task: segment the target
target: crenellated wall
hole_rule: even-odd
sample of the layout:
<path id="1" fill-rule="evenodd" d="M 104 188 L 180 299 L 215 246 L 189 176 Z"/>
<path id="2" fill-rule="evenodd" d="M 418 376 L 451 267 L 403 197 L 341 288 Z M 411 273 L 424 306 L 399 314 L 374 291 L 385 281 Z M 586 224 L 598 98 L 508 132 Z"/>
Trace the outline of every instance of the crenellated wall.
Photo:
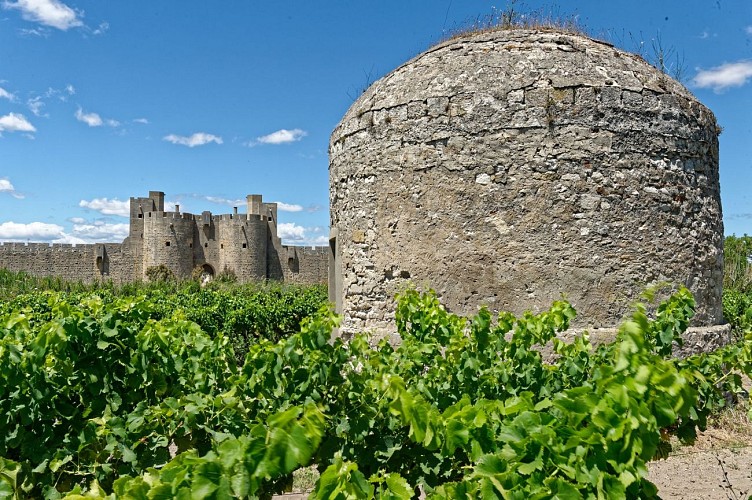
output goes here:
<path id="1" fill-rule="evenodd" d="M 247 214 L 238 214 L 236 207 L 233 214 L 214 215 L 207 210 L 199 214 L 181 213 L 178 206 L 174 212 L 164 211 L 164 193 L 151 190 L 148 197 L 131 197 L 130 202 L 130 219 L 129 236 L 121 243 L 77 245 L 38 243 L 0 243 L 0 266 L 13 271 L 25 271 L 38 276 L 57 276 L 65 279 L 89 282 L 100 280 L 111 280 L 117 283 L 147 279 L 147 270 L 151 267 L 163 265 L 170 269 L 177 278 L 189 279 L 194 269 L 200 267 L 211 274 L 232 271 L 241 283 L 271 279 L 300 283 L 324 283 L 327 278 L 327 254 L 325 248 L 307 248 L 282 245 L 276 231 L 277 204 L 263 202 L 261 195 L 249 195 L 247 199 Z"/>

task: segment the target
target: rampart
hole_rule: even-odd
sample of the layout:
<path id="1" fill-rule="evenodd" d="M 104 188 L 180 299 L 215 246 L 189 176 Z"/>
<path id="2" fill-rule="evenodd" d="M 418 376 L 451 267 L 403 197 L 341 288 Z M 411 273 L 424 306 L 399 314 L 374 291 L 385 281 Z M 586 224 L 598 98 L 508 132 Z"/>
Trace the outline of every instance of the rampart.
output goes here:
<path id="1" fill-rule="evenodd" d="M 188 279 L 196 268 L 210 276 L 222 272 L 233 272 L 240 282 L 276 280 L 298 283 L 324 283 L 327 278 L 328 253 L 326 247 L 300 247 L 283 245 L 277 234 L 277 206 L 273 203 L 264 203 L 260 195 L 248 195 L 247 200 L 247 212 L 215 215 L 208 211 L 197 214 L 180 212 L 179 205 L 174 212 L 164 211 L 164 193 L 152 190 L 147 198 L 130 198 L 130 219 L 129 236 L 121 243 L 100 243 L 94 244 L 0 243 L 0 267 L 13 271 L 24 271 L 37 276 L 54 276 L 71 280 L 90 282 L 101 280 L 111 280 L 116 283 L 147 279 L 147 270 L 152 267 L 163 265 L 170 269 L 177 278 Z"/>

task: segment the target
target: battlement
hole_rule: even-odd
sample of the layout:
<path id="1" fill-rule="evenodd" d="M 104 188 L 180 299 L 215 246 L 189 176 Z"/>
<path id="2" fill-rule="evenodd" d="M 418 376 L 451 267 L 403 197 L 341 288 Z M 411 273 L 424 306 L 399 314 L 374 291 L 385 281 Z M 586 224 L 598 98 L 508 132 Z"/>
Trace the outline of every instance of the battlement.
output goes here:
<path id="1" fill-rule="evenodd" d="M 94 250 L 97 244 L 74 244 L 26 242 L 0 242 L 0 252 L 26 252 L 30 253 L 49 252 L 61 252 L 80 253 Z"/>
<path id="2" fill-rule="evenodd" d="M 55 276 L 67 279 L 89 281 L 108 279 L 119 282 L 147 279 L 148 268 L 165 265 L 180 279 L 190 278 L 196 268 L 200 267 L 211 274 L 226 270 L 233 271 L 241 282 L 259 281 L 274 279 L 304 283 L 324 282 L 326 274 L 326 250 L 283 246 L 276 232 L 277 203 L 264 203 L 261 195 L 248 195 L 246 205 L 247 213 L 238 213 L 238 207 L 233 207 L 232 213 L 216 214 L 206 211 L 196 214 L 181 211 L 178 204 L 173 211 L 165 210 L 165 194 L 160 191 L 150 191 L 148 197 L 130 197 L 130 224 L 128 237 L 121 243 L 68 244 L 50 243 L 0 242 L 0 266 L 13 271 L 24 271 L 41 276 Z"/>

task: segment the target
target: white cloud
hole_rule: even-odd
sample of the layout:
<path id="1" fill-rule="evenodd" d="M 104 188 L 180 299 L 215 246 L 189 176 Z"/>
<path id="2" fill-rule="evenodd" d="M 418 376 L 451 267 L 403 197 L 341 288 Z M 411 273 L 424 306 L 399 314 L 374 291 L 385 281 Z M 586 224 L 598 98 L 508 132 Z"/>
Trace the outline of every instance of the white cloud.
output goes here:
<path id="1" fill-rule="evenodd" d="M 700 88 L 712 88 L 714 92 L 720 92 L 730 87 L 737 87 L 745 85 L 752 77 L 752 61 L 740 61 L 732 63 L 727 63 L 717 67 L 706 70 L 700 70 L 693 80 L 693 83 Z"/>
<path id="2" fill-rule="evenodd" d="M 110 26 L 108 22 L 101 22 L 97 28 L 93 30 L 92 34 L 95 35 L 101 35 L 105 33 L 109 30 Z"/>
<path id="3" fill-rule="evenodd" d="M 65 236 L 65 234 L 62 227 L 58 225 L 38 222 L 27 223 L 27 224 L 11 222 L 5 222 L 0 225 L 0 240 L 7 241 L 26 241 L 30 240 L 37 241 L 52 241 Z"/>
<path id="4" fill-rule="evenodd" d="M 190 136 L 179 136 L 174 134 L 170 134 L 164 137 L 163 140 L 174 144 L 184 145 L 192 148 L 192 147 L 204 145 L 213 142 L 217 144 L 222 144 L 223 142 L 222 138 L 214 135 L 201 132 L 195 133 Z"/>
<path id="5" fill-rule="evenodd" d="M 257 143 L 266 144 L 282 144 L 296 142 L 300 140 L 307 135 L 306 131 L 299 129 L 294 129 L 290 130 L 282 129 L 264 136 L 258 137 L 254 143 L 248 143 L 249 146 Z"/>
<path id="6" fill-rule="evenodd" d="M 129 230 L 129 223 L 109 223 L 102 221 L 86 222 L 88 221 L 79 221 L 74 223 L 73 228 L 70 236 L 87 243 L 106 242 L 121 242 L 128 236 Z"/>
<path id="7" fill-rule="evenodd" d="M 5 193 L 9 194 L 15 198 L 20 199 L 24 198 L 23 194 L 17 192 L 15 188 L 12 184 L 9 179 L 5 178 L 0 178 L 0 193 Z"/>
<path id="8" fill-rule="evenodd" d="M 19 242 L 33 241 L 37 242 L 81 244 L 103 242 L 122 242 L 129 233 L 129 225 L 125 223 L 110 223 L 103 221 L 89 221 L 79 218 L 74 218 L 72 231 L 68 234 L 60 225 L 39 222 L 23 223 L 7 222 L 0 224 L 0 241 Z"/>
<path id="9" fill-rule="evenodd" d="M 49 35 L 49 30 L 44 28 L 40 28 L 26 29 L 23 28 L 18 31 L 23 36 L 35 36 L 47 38 Z"/>
<path id="10" fill-rule="evenodd" d="M 277 201 L 278 202 L 273 202 L 277 204 L 278 210 L 288 212 L 299 212 L 303 210 L 303 206 L 296 204 L 288 204 L 283 202 Z"/>
<path id="11" fill-rule="evenodd" d="M 7 115 L 0 117 L 0 133 L 5 131 L 12 132 L 35 132 L 36 130 L 34 126 L 22 115 L 11 112 Z"/>
<path id="12" fill-rule="evenodd" d="M 79 17 L 81 13 L 77 12 L 58 0 L 19 0 L 15 2 L 6 1 L 3 2 L 3 9 L 16 9 L 21 11 L 21 16 L 28 21 L 42 24 L 65 31 L 84 24 Z"/>
<path id="13" fill-rule="evenodd" d="M 7 91 L 1 87 L 0 88 L 0 98 L 3 98 L 8 100 L 12 102 L 15 101 L 15 95 Z"/>
<path id="14" fill-rule="evenodd" d="M 70 84 L 68 84 L 65 88 L 65 92 L 69 93 L 67 94 L 70 95 L 75 95 L 76 92 L 74 87 Z"/>
<path id="15" fill-rule="evenodd" d="M 304 240 L 306 236 L 306 229 L 302 226 L 300 226 L 294 223 L 280 223 L 277 227 L 278 236 L 283 240 L 300 241 Z"/>
<path id="16" fill-rule="evenodd" d="M 129 217 L 130 213 L 130 201 L 121 201 L 116 198 L 110 199 L 106 198 L 96 198 L 89 201 L 85 200 L 80 200 L 79 205 L 81 207 L 97 211 L 105 215 L 115 215 L 125 217 Z"/>
<path id="17" fill-rule="evenodd" d="M 82 109 L 79 107 L 74 115 L 78 121 L 84 122 L 90 127 L 98 127 L 102 125 L 103 121 L 100 116 L 96 113 L 84 113 Z"/>
<path id="18" fill-rule="evenodd" d="M 222 197 L 208 196 L 204 196 L 200 197 L 212 203 L 220 204 L 224 205 L 233 206 L 243 206 L 246 204 L 246 200 L 242 199 L 229 199 Z"/>
<path id="19" fill-rule="evenodd" d="M 36 116 L 43 116 L 42 109 L 45 105 L 45 102 L 43 101 L 41 96 L 36 96 L 27 100 L 27 106 L 32 113 Z"/>
<path id="20" fill-rule="evenodd" d="M 64 31 L 74 27 L 82 26 L 83 22 L 78 18 L 82 13 L 77 12 L 63 3 L 57 0 L 20 0 L 13 2 L 7 0 L 2 3 L 3 9 L 16 9 L 20 11 L 23 19 L 59 29 Z"/>
<path id="21" fill-rule="evenodd" d="M 135 118 L 137 119 L 133 119 L 134 124 L 135 123 L 144 124 L 149 124 L 149 120 L 145 118 Z"/>
<path id="22" fill-rule="evenodd" d="M 283 244 L 305 246 L 322 246 L 328 244 L 328 229 L 317 227 L 304 227 L 294 223 L 280 223 L 277 227 L 278 236 L 283 240 Z"/>
<path id="23" fill-rule="evenodd" d="M 107 125 L 114 128 L 114 127 L 118 127 L 120 126 L 120 122 L 116 120 L 112 119 L 107 119 L 106 122 Z"/>

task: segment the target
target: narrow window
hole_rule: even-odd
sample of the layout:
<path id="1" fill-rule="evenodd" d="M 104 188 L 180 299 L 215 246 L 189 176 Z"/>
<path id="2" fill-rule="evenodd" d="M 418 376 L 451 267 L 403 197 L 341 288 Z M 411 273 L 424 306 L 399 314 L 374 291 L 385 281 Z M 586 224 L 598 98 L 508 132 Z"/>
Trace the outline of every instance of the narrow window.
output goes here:
<path id="1" fill-rule="evenodd" d="M 242 246 L 243 249 L 247 248 L 247 244 L 245 243 L 243 243 Z"/>
<path id="2" fill-rule="evenodd" d="M 168 241 L 164 244 L 168 247 L 170 246 L 170 241 Z"/>
<path id="3" fill-rule="evenodd" d="M 208 248 L 208 243 L 207 241 L 204 245 L 205 248 Z"/>
<path id="4" fill-rule="evenodd" d="M 138 216 L 138 218 L 143 218 L 143 214 L 139 213 Z"/>

